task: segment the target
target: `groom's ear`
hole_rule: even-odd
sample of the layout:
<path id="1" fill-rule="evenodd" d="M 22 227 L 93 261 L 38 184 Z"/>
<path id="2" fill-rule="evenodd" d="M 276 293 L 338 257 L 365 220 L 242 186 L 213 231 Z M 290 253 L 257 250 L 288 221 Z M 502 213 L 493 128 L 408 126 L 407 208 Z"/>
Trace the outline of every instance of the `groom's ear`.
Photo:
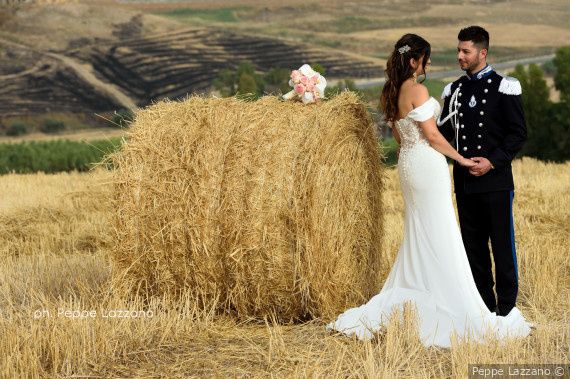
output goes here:
<path id="1" fill-rule="evenodd" d="M 488 50 L 486 48 L 482 48 L 480 51 L 480 55 L 481 54 L 483 58 L 486 58 L 488 53 Z"/>

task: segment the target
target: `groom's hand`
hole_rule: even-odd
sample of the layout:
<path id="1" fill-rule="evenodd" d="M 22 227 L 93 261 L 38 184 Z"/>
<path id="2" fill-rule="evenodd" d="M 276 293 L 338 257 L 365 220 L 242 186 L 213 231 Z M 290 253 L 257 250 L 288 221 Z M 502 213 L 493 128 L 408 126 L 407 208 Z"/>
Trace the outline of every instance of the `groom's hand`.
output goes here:
<path id="1" fill-rule="evenodd" d="M 487 158 L 481 157 L 473 157 L 470 159 L 474 161 L 478 164 L 477 165 L 472 167 L 469 169 L 469 173 L 475 176 L 481 176 L 486 174 L 492 167 L 491 163 Z"/>

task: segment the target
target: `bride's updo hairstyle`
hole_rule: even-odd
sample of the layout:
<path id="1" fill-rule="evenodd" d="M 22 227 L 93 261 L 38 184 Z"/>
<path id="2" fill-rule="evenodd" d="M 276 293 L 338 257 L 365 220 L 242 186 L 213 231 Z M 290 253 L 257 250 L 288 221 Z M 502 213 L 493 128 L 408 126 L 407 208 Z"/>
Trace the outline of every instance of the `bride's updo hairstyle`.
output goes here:
<path id="1" fill-rule="evenodd" d="M 388 60 L 385 72 L 386 80 L 381 95 L 380 102 L 380 106 L 384 114 L 385 119 L 391 126 L 398 115 L 398 100 L 400 88 L 404 81 L 412 77 L 415 70 L 410 64 L 410 59 L 413 58 L 419 61 L 423 56 L 422 66 L 425 77 L 425 67 L 430 57 L 431 47 L 429 43 L 421 37 L 415 34 L 406 34 L 397 41 L 391 54 Z"/>

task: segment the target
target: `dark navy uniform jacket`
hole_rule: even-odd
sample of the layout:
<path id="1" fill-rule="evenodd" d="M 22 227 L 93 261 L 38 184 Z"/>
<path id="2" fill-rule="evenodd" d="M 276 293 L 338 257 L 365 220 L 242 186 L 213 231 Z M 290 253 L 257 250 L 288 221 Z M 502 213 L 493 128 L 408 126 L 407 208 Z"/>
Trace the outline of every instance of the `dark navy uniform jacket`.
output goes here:
<path id="1" fill-rule="evenodd" d="M 471 175 L 467 169 L 454 162 L 453 172 L 455 192 L 472 193 L 480 193 L 514 189 L 511 162 L 522 147 L 527 137 L 521 94 L 521 86 L 516 78 L 504 77 L 494 71 L 490 65 L 471 77 L 465 75 L 445 87 L 442 97 L 445 101 L 438 123 L 441 133 L 457 148 L 459 153 L 467 158 L 476 157 L 486 157 L 494 167 L 484 175 L 478 177 Z M 450 113 L 451 103 L 451 117 L 446 120 Z"/>

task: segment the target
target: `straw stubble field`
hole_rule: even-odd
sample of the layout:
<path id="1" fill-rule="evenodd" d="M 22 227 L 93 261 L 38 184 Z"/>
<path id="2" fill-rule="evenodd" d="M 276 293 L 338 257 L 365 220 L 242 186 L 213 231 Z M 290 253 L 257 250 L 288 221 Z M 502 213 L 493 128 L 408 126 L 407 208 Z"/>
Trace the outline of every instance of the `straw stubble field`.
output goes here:
<path id="1" fill-rule="evenodd" d="M 557 363 L 569 361 L 569 294 L 570 258 L 567 241 L 570 230 L 570 164 L 545 164 L 528 158 L 514 162 L 516 184 L 515 215 L 521 281 L 519 305 L 525 315 L 538 325 L 529 338 L 502 343 L 491 341 L 485 346 L 461 342 L 449 350 L 423 348 L 414 332 L 412 313 L 400 324 L 396 318 L 378 340 L 364 343 L 344 337 L 326 334 L 323 320 L 318 319 L 302 324 L 279 325 L 269 318 L 264 322 L 241 321 L 214 314 L 215 303 L 205 310 L 196 308 L 191 298 L 171 299 L 166 296 L 149 301 L 135 300 L 128 303 L 116 297 L 109 288 L 111 269 L 107 253 L 111 244 L 112 190 L 110 173 L 99 170 L 87 174 L 69 173 L 53 175 L 8 175 L 0 177 L 0 252 L 2 259 L 0 274 L 0 376 L 5 377 L 54 377 L 77 375 L 92 377 L 226 377 L 230 376 L 265 377 L 272 375 L 280 377 L 324 376 L 329 377 L 466 377 L 468 363 Z M 402 237 L 402 203 L 396 169 L 386 171 L 384 202 L 385 229 L 381 260 L 385 268 L 381 273 L 382 283 Z"/>

